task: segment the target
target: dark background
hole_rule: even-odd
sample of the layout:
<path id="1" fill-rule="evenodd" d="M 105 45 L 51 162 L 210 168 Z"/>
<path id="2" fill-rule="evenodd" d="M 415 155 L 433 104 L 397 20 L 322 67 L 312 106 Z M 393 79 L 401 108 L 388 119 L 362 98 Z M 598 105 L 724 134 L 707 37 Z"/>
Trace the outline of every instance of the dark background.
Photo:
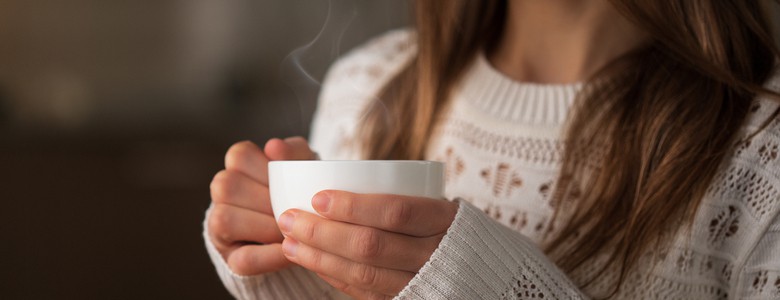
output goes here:
<path id="1" fill-rule="evenodd" d="M 222 168 L 223 154 L 232 143 L 246 139 L 261 143 L 270 138 L 307 134 L 319 84 L 306 80 L 294 60 L 319 80 L 334 58 L 372 36 L 409 23 L 407 2 L 394 0 L 369 1 L 351 0 L 178 0 L 135 1 L 75 0 L 0 0 L 0 202 L 0 299 L 228 299 L 205 252 L 201 235 L 203 214 L 210 201 L 208 187 L 212 175 Z"/>

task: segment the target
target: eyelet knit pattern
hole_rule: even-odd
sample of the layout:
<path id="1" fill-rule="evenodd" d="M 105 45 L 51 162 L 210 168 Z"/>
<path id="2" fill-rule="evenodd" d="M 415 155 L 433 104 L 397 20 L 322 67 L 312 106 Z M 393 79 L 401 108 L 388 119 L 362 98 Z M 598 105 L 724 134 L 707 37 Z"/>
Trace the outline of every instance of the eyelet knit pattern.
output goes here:
<path id="1" fill-rule="evenodd" d="M 539 250 L 538 245 L 552 224 L 551 217 L 556 204 L 550 201 L 550 191 L 558 174 L 563 152 L 561 137 L 567 114 L 582 84 L 546 85 L 514 82 L 495 70 L 484 57 L 478 56 L 452 94 L 451 103 L 436 124 L 426 158 L 446 163 L 446 195 L 462 204 L 455 220 L 432 257 L 397 298 L 402 299 L 582 299 L 602 295 L 612 287 L 616 274 L 609 271 L 584 290 L 581 282 L 596 268 L 584 268 L 572 274 L 565 274 Z M 635 272 L 630 273 L 616 299 L 780 299 L 780 119 L 773 116 L 780 105 L 773 100 L 757 98 L 730 157 L 724 161 L 705 197 L 691 227 L 670 237 L 672 244 L 661 252 L 648 252 Z M 416 51 L 413 31 L 392 31 L 353 51 L 334 65 L 326 78 L 312 130 L 311 143 L 323 159 L 354 159 L 360 157 L 354 136 L 364 109 L 376 96 L 382 86 L 408 64 Z M 246 299 L 333 299 L 346 298 L 306 270 L 298 268 L 254 277 L 242 277 L 232 273 L 204 234 L 207 248 L 224 284 L 235 297 Z M 771 89 L 780 90 L 780 77 L 776 76 L 766 84 Z"/>

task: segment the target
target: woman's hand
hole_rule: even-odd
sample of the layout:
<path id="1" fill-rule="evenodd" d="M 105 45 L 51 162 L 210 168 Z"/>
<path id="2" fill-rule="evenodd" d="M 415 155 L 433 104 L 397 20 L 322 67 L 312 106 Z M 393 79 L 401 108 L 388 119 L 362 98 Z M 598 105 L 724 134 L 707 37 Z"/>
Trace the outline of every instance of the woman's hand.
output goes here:
<path id="1" fill-rule="evenodd" d="M 312 202 L 315 209 L 322 217 L 299 210 L 288 210 L 280 218 L 279 225 L 286 237 L 283 243 L 284 254 L 287 259 L 312 271 L 338 289 L 358 299 L 376 299 L 391 298 L 399 293 L 429 259 L 453 221 L 458 208 L 458 203 L 434 199 L 393 195 L 380 195 L 358 194 L 333 190 L 321 192 L 314 196 Z"/>
<path id="2" fill-rule="evenodd" d="M 279 231 L 271 209 L 268 185 L 268 160 L 313 159 L 315 155 L 309 148 L 305 139 L 298 137 L 283 140 L 273 139 L 268 141 L 263 150 L 253 143 L 247 141 L 234 144 L 228 151 L 225 158 L 225 169 L 216 174 L 210 186 L 212 202 L 212 206 L 207 223 L 210 239 L 229 266 L 232 271 L 240 275 L 254 275 L 276 271 L 291 265 L 282 253 L 281 244 L 283 237 Z"/>

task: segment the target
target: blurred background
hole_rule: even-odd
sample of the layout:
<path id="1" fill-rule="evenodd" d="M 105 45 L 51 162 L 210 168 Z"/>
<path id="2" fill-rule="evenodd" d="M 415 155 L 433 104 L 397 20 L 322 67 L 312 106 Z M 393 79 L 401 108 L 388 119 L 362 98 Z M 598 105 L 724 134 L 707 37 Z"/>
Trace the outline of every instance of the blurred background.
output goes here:
<path id="1" fill-rule="evenodd" d="M 351 48 L 384 31 L 409 25 L 408 2 L 392 0 L 172 0 L 138 1 L 70 0 L 0 0 L 0 193 L 3 206 L 0 211 L 0 299 L 228 299 L 204 250 L 201 234 L 203 214 L 210 201 L 208 187 L 212 175 L 222 168 L 224 151 L 235 141 L 248 139 L 260 144 L 272 137 L 307 135 L 319 85 L 307 79 L 303 71 L 320 81 L 331 61 Z"/>

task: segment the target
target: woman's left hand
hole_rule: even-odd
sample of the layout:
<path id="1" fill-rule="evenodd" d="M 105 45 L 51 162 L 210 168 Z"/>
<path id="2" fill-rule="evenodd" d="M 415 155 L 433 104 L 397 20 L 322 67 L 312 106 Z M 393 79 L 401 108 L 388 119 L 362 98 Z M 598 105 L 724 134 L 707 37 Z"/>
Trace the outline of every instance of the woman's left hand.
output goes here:
<path id="1" fill-rule="evenodd" d="M 341 191 L 327 190 L 314 195 L 312 202 L 314 209 L 324 217 L 298 210 L 289 210 L 280 216 L 279 227 L 286 237 L 283 243 L 283 251 L 287 259 L 316 273 L 331 285 L 357 299 L 389 299 L 399 294 L 431 256 L 453 221 L 459 205 L 453 202 L 426 198 L 378 194 L 358 194 Z"/>

